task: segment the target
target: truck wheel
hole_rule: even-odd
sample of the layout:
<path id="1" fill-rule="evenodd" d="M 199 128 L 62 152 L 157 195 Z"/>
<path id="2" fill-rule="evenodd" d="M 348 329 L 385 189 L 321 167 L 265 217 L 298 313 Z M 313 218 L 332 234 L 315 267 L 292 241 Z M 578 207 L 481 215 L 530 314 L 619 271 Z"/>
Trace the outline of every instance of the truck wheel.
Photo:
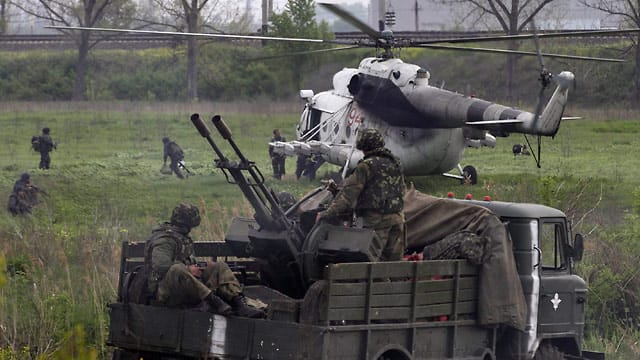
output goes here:
<path id="1" fill-rule="evenodd" d="M 555 346 L 550 343 L 543 343 L 538 349 L 534 357 L 534 360 L 564 360 L 565 358 L 564 353 Z"/>
<path id="2" fill-rule="evenodd" d="M 463 178 L 460 182 L 464 185 L 473 185 L 477 184 L 477 173 L 476 169 L 472 166 L 468 165 L 463 168 L 463 172 L 462 174 Z"/>
<path id="3" fill-rule="evenodd" d="M 411 358 L 406 354 L 402 351 L 396 349 L 391 350 L 386 351 L 381 355 L 375 360 L 411 360 Z"/>

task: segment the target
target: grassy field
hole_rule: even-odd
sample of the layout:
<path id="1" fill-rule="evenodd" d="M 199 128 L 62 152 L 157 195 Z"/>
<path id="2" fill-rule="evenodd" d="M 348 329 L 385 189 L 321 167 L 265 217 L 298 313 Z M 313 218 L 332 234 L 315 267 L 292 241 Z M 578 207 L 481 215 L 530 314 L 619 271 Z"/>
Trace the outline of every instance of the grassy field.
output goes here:
<path id="1" fill-rule="evenodd" d="M 214 153 L 188 120 L 192 112 L 199 112 L 213 131 L 209 118 L 220 113 L 231 129 L 240 148 L 262 170 L 268 185 L 276 191 L 286 190 L 300 196 L 319 184 L 294 180 L 295 159 L 287 160 L 287 175 L 282 182 L 271 179 L 267 145 L 273 128 L 280 128 L 287 139 L 294 139 L 300 104 L 227 104 L 51 103 L 47 104 L 7 103 L 0 114 L 0 198 L 7 199 L 14 183 L 23 172 L 30 172 L 35 184 L 48 193 L 30 217 L 13 217 L 7 211 L 0 212 L 0 246 L 6 258 L 10 276 L 8 285 L 1 290 L 3 300 L 0 306 L 0 360 L 6 354 L 53 354 L 76 324 L 83 324 L 87 343 L 105 356 L 104 342 L 107 325 L 105 305 L 114 300 L 120 243 L 124 240 L 144 241 L 154 224 L 167 219 L 172 208 L 180 201 L 196 202 L 204 212 L 202 225 L 194 231 L 194 239 L 221 240 L 231 217 L 239 214 L 251 216 L 252 211 L 236 186 L 227 184 L 225 177 L 213 166 Z M 422 191 L 442 196 L 452 190 L 459 196 L 473 192 L 475 199 L 486 195 L 505 201 L 540 202 L 563 209 L 574 222 L 575 229 L 587 234 L 587 257 L 597 254 L 600 232 L 623 222 L 630 209 L 640 204 L 640 170 L 635 153 L 640 143 L 640 114 L 625 112 L 584 114 L 574 111 L 589 119 L 565 122 L 554 139 L 543 139 L 542 168 L 537 168 L 531 156 L 514 158 L 510 147 L 525 140 L 519 135 L 499 139 L 496 149 L 467 149 L 462 163 L 474 165 L 479 173 L 479 184 L 472 187 L 463 186 L 452 180 L 436 176 L 409 179 Z M 162 174 L 162 136 L 169 136 L 183 147 L 187 164 L 194 175 L 185 180 Z M 47 171 L 37 170 L 40 155 L 31 150 L 29 140 L 45 126 L 50 128 L 59 148 L 52 153 L 52 168 Z M 229 158 L 236 158 L 227 144 L 215 133 L 214 138 Z M 319 176 L 336 168 L 319 170 Z M 608 349 L 606 343 L 596 345 Z"/>

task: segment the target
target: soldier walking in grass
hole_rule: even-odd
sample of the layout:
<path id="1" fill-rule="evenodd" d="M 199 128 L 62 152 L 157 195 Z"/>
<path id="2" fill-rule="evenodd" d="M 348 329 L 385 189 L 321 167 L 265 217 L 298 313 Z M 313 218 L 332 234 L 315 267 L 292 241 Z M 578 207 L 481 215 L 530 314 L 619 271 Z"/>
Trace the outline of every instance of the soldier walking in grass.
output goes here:
<path id="1" fill-rule="evenodd" d="M 195 307 L 218 314 L 227 315 L 233 314 L 244 317 L 257 318 L 262 318 L 266 316 L 264 312 L 247 304 L 239 282 L 226 263 L 209 261 L 204 269 L 199 267 L 195 258 L 193 250 L 193 241 L 189 235 L 191 229 L 198 226 L 201 220 L 198 208 L 191 204 L 180 203 L 173 211 L 170 221 L 163 223 L 153 229 L 152 234 L 145 246 L 144 255 L 144 271 L 147 275 L 147 292 L 152 303 L 170 307 Z"/>
<path id="2" fill-rule="evenodd" d="M 39 169 L 49 169 L 51 164 L 50 152 L 57 148 L 57 144 L 53 140 L 50 135 L 50 128 L 46 127 L 42 129 L 42 135 L 37 138 L 34 145 L 34 141 L 32 138 L 32 145 L 36 151 L 40 152 L 41 160 L 40 158 Z"/>
<path id="3" fill-rule="evenodd" d="M 274 178 L 280 180 L 285 173 L 285 163 L 286 155 L 276 152 L 274 146 L 270 145 L 269 148 L 269 155 L 272 161 L 273 173 Z M 270 141 L 271 143 L 278 142 L 285 142 L 286 140 L 284 136 L 281 136 L 279 129 L 273 129 L 273 137 Z"/>
<path id="4" fill-rule="evenodd" d="M 164 145 L 164 152 L 163 159 L 164 163 L 163 167 L 166 167 L 168 157 L 171 160 L 170 165 L 170 170 L 177 175 L 177 178 L 184 179 L 184 176 L 180 170 L 180 166 L 181 166 L 184 159 L 184 154 L 182 149 L 173 141 L 172 141 L 167 137 L 163 137 L 162 141 Z"/>
<path id="5" fill-rule="evenodd" d="M 404 177 L 400 161 L 384 146 L 384 140 L 381 134 L 375 129 L 360 129 L 356 142 L 356 148 L 364 153 L 364 157 L 357 165 L 353 172 L 344 180 L 342 188 L 335 197 L 326 210 L 319 213 L 316 218 L 316 222 L 337 217 L 346 216 L 351 219 L 354 211 L 357 217 L 362 219 L 363 227 L 374 229 L 375 233 L 373 244 L 373 250 L 381 261 L 394 261 L 401 260 L 404 253 L 404 220 L 403 209 Z"/>

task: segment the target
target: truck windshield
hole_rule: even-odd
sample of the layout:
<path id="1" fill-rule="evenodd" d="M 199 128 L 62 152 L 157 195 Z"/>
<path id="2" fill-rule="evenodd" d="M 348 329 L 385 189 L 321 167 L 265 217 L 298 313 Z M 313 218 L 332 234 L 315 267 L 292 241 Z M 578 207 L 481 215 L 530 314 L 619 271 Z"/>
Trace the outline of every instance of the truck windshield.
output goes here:
<path id="1" fill-rule="evenodd" d="M 564 247 L 563 245 L 566 241 L 566 230 L 564 222 L 551 220 L 542 220 L 540 228 L 540 246 L 542 253 L 542 268 L 546 270 L 563 270 L 567 268 L 564 253 Z"/>

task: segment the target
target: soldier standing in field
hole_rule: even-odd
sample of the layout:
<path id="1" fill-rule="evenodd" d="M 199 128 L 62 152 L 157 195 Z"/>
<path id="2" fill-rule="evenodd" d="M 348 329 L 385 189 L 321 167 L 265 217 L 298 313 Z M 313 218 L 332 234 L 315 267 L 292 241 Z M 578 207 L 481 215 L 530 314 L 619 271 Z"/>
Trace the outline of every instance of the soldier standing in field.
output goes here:
<path id="1" fill-rule="evenodd" d="M 275 152 L 274 146 L 269 145 L 269 155 L 272 161 L 273 173 L 274 178 L 280 180 L 285 173 L 285 163 L 286 155 Z M 270 141 L 271 143 L 280 141 L 281 143 L 286 141 L 285 137 L 281 136 L 279 129 L 273 129 L 273 137 Z"/>
<path id="2" fill-rule="evenodd" d="M 171 161 L 170 166 L 171 171 L 176 174 L 179 179 L 184 179 L 184 176 L 180 170 L 180 163 L 184 158 L 184 154 L 182 149 L 173 141 L 172 141 L 167 137 L 163 137 L 162 141 L 164 145 L 164 154 L 163 156 L 164 166 L 166 166 L 167 160 L 168 157 Z"/>
<path id="3" fill-rule="evenodd" d="M 40 160 L 39 167 L 41 169 L 49 169 L 51 162 L 50 153 L 52 150 L 57 148 L 57 144 L 53 140 L 50 135 L 50 128 L 46 127 L 42 129 L 42 134 L 39 138 L 39 150 L 41 158 Z"/>
<path id="4" fill-rule="evenodd" d="M 205 269 L 199 267 L 193 253 L 193 241 L 189 236 L 190 230 L 200 224 L 200 216 L 198 208 L 191 204 L 180 203 L 173 211 L 170 222 L 163 223 L 154 228 L 151 236 L 145 246 L 144 257 L 144 271 L 147 275 L 147 293 L 152 302 L 169 307 L 199 307 L 211 312 L 223 315 L 235 314 L 243 317 L 262 318 L 266 316 L 264 312 L 247 304 L 239 282 L 227 264 L 223 262 L 208 262 Z"/>
<path id="5" fill-rule="evenodd" d="M 403 209 L 404 177 L 400 161 L 384 146 L 384 140 L 381 134 L 375 129 L 360 129 L 356 143 L 356 148 L 364 153 L 364 157 L 357 165 L 353 172 L 344 180 L 342 188 L 335 197 L 326 210 L 318 213 L 315 222 L 346 215 L 351 218 L 352 212 L 363 221 L 363 227 L 375 229 L 374 245 L 379 261 L 394 261 L 401 260 L 404 253 L 404 220 Z"/>

